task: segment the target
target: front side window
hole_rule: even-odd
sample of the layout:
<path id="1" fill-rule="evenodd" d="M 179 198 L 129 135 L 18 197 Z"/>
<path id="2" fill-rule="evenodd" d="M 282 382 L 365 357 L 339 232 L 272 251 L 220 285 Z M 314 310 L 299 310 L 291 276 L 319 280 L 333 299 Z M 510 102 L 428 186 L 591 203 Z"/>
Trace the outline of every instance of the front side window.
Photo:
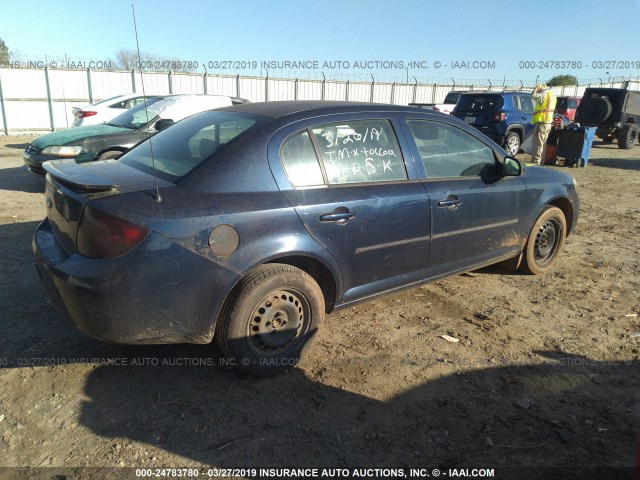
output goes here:
<path id="1" fill-rule="evenodd" d="M 125 111 L 108 122 L 108 125 L 130 129 L 138 129 L 150 123 L 158 117 L 158 108 L 155 104 L 163 100 L 163 97 L 151 97 L 136 106 Z"/>
<path id="2" fill-rule="evenodd" d="M 323 125 L 311 129 L 313 140 L 318 148 L 329 184 L 343 184 L 367 182 L 380 182 L 406 180 L 407 176 L 401 151 L 394 131 L 389 120 L 356 120 Z"/>
<path id="3" fill-rule="evenodd" d="M 494 154 L 492 149 L 477 139 L 460 129 L 443 123 L 425 120 L 408 120 L 407 122 L 417 147 L 428 178 L 444 178 L 474 176 L 478 176 L 493 172 L 496 164 Z"/>

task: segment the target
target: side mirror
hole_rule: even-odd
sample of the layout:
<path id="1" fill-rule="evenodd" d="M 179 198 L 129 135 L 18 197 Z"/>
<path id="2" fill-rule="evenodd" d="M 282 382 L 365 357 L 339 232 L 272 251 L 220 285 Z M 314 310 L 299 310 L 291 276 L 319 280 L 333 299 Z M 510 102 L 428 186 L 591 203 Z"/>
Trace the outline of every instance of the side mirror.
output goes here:
<path id="1" fill-rule="evenodd" d="M 510 156 L 506 156 L 502 164 L 502 174 L 505 176 L 519 176 L 522 171 L 522 166 L 518 160 Z"/>
<path id="2" fill-rule="evenodd" d="M 161 119 L 156 122 L 154 126 L 156 131 L 160 131 L 165 129 L 169 127 L 175 123 L 174 120 L 170 119 Z"/>

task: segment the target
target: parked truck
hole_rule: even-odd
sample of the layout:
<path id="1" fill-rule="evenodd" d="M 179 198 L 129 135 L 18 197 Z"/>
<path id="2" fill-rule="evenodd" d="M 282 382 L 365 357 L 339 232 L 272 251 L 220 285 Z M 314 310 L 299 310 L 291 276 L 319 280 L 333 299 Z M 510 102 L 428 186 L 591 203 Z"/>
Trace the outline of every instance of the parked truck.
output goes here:
<path id="1" fill-rule="evenodd" d="M 465 91 L 450 91 L 446 96 L 442 104 L 438 104 L 416 103 L 410 103 L 411 106 L 416 106 L 427 109 L 430 109 L 448 114 L 451 114 L 460 96 Z"/>

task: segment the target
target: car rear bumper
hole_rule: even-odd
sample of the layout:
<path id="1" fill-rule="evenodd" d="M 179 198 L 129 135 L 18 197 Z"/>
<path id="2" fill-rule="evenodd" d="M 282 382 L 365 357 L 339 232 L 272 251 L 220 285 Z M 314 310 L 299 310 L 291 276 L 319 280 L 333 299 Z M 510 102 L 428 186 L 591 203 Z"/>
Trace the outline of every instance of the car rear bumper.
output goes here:
<path id="1" fill-rule="evenodd" d="M 81 331 L 91 337 L 105 342 L 129 344 L 209 343 L 212 338 L 217 314 L 227 293 L 239 278 L 236 274 L 193 252 L 153 233 L 129 254 L 115 259 L 91 259 L 78 254 L 67 255 L 57 241 L 46 218 L 37 228 L 32 243 L 37 268 L 49 299 L 56 309 Z"/>

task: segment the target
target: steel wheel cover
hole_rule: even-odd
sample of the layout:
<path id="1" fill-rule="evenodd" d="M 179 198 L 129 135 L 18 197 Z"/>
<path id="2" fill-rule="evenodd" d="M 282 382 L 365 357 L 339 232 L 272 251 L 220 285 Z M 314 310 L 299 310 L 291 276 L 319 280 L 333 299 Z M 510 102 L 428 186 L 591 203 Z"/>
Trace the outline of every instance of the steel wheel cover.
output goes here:
<path id="1" fill-rule="evenodd" d="M 310 306 L 304 295 L 295 290 L 278 290 L 268 294 L 254 307 L 247 324 L 247 334 L 251 348 L 260 355 L 272 355 L 284 352 L 293 346 L 302 336 L 305 327 L 308 323 L 310 312 Z"/>

